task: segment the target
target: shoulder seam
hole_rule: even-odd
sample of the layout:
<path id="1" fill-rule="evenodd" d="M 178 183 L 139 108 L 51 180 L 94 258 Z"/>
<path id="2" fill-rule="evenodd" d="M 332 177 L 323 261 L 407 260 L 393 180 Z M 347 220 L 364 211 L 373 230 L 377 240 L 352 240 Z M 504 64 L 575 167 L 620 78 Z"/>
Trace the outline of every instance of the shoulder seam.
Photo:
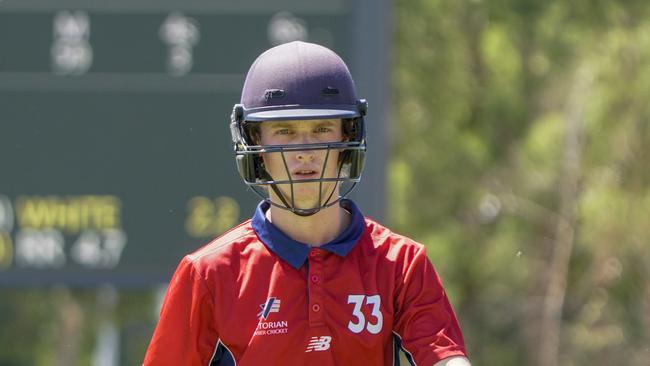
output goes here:
<path id="1" fill-rule="evenodd" d="M 193 262 L 205 256 L 213 253 L 221 249 L 226 246 L 231 244 L 235 241 L 247 235 L 246 233 L 242 233 L 241 235 L 237 236 L 226 242 L 217 244 L 216 246 L 207 250 L 203 252 L 202 249 L 215 242 L 225 237 L 229 234 L 235 230 L 248 223 L 251 220 L 248 220 L 236 226 L 214 239 L 203 247 L 199 249 L 193 253 L 187 255 L 188 259 Z"/>

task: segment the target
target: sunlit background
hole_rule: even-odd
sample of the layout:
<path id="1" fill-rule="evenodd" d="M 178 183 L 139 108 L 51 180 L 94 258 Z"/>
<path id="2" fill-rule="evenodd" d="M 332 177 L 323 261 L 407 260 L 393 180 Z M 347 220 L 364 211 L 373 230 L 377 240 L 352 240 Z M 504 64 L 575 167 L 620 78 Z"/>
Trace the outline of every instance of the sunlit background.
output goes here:
<path id="1" fill-rule="evenodd" d="M 369 99 L 369 155 L 367 169 L 354 197 L 366 214 L 425 244 L 457 312 L 473 365 L 649 365 L 650 355 L 650 21 L 650 3 L 644 0 L 483 0 L 186 1 L 0 0 L 0 366 L 140 365 L 153 330 L 166 283 L 180 258 L 252 214 L 257 199 L 236 174 L 228 126 L 232 105 L 237 102 L 246 71 L 256 56 L 268 47 L 294 40 L 314 41 L 334 49 L 348 62 L 362 97 Z"/>

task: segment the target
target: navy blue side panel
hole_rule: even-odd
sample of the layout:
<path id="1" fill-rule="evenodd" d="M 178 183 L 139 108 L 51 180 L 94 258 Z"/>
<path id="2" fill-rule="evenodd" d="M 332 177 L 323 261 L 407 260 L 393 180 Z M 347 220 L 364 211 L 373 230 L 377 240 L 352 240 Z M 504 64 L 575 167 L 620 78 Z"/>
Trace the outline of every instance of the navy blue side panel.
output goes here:
<path id="1" fill-rule="evenodd" d="M 232 356 L 231 352 L 222 344 L 224 343 L 219 342 L 212 361 L 209 366 L 234 366 L 236 365 L 235 361 Z"/>
<path id="2" fill-rule="evenodd" d="M 401 347 L 400 341 L 399 341 L 397 336 L 394 335 L 394 348 L 393 346 L 394 352 L 394 360 L 393 365 L 396 366 L 400 366 L 400 353 Z"/>
<path id="3" fill-rule="evenodd" d="M 400 351 L 404 353 L 406 358 L 411 366 L 416 366 L 416 364 L 412 357 L 412 355 L 406 350 L 402 347 L 401 338 L 397 333 L 393 332 L 394 336 L 395 350 L 395 360 L 394 365 L 400 366 L 400 361 L 399 357 Z"/>

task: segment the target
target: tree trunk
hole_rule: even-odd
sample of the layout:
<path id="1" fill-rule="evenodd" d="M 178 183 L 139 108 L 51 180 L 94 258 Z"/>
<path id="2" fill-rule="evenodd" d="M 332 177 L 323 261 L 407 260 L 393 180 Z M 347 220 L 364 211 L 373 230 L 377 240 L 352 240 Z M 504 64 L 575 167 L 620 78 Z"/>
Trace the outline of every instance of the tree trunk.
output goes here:
<path id="1" fill-rule="evenodd" d="M 574 226 L 576 219 L 576 210 L 579 194 L 579 181 L 581 173 L 581 165 L 582 139 L 584 131 L 583 120 L 583 109 L 592 80 L 591 72 L 586 66 L 578 69 L 567 107 L 564 146 L 564 154 L 563 169 L 559 184 L 559 213 L 556 225 L 551 261 L 548 269 L 547 282 L 540 321 L 538 366 L 558 366 L 560 337 L 562 322 L 562 312 L 566 291 L 568 273 L 574 238 Z"/>
<path id="2" fill-rule="evenodd" d="M 57 344 L 57 348 L 55 352 L 55 366 L 66 366 L 75 365 L 79 357 L 79 354 L 83 329 L 83 310 L 77 300 L 73 297 L 68 288 L 63 287 L 55 290 L 55 295 L 59 319 L 59 324 Z"/>

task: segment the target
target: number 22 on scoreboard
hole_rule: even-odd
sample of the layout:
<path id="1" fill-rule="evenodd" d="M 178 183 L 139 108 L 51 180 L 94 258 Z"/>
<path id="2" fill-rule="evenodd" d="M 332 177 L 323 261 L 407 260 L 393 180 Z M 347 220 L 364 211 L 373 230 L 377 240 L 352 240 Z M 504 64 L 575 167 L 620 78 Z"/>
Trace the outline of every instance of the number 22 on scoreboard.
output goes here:
<path id="1" fill-rule="evenodd" d="M 366 329 L 372 334 L 377 334 L 381 331 L 383 324 L 383 316 L 380 310 L 381 300 L 379 295 L 368 296 L 364 295 L 348 295 L 348 304 L 354 304 L 354 307 L 352 315 L 356 318 L 356 322 L 350 321 L 348 324 L 348 329 L 355 333 L 359 333 Z M 374 319 L 366 320 L 361 308 L 364 303 L 368 306 L 372 306 L 371 315 Z"/>

